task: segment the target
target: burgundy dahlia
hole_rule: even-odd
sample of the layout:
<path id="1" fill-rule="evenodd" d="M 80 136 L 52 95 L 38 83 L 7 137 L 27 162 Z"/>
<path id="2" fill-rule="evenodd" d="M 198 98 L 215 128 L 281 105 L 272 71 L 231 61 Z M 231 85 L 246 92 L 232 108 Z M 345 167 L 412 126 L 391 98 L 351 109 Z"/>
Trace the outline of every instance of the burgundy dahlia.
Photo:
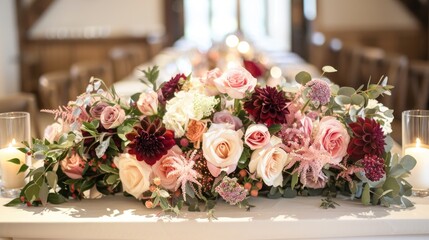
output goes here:
<path id="1" fill-rule="evenodd" d="M 384 175 L 385 174 L 384 165 L 384 159 L 375 155 L 365 155 L 362 163 L 364 167 L 365 175 L 369 180 L 373 181 L 377 181 L 381 179 Z"/>
<path id="2" fill-rule="evenodd" d="M 161 90 L 160 102 L 164 103 L 174 97 L 174 93 L 180 90 L 183 85 L 183 84 L 187 77 L 183 74 L 177 74 L 176 76 L 172 77 L 169 81 L 162 85 Z"/>
<path id="3" fill-rule="evenodd" d="M 152 122 L 147 118 L 143 118 L 140 123 L 140 126 L 135 126 L 133 131 L 125 136 L 130 141 L 128 153 L 135 155 L 138 161 L 144 161 L 151 166 L 157 162 L 162 156 L 166 154 L 168 150 L 172 148 L 175 144 L 174 136 L 174 132 L 165 128 L 159 119 L 157 119 Z"/>
<path id="4" fill-rule="evenodd" d="M 285 98 L 284 92 L 278 90 L 274 87 L 267 86 L 266 88 L 256 87 L 254 92 L 248 100 L 244 104 L 244 108 L 249 114 L 255 122 L 260 123 L 265 123 L 268 127 L 274 124 L 283 124 L 287 123 L 286 116 L 289 114 L 289 110 L 286 104 L 290 101 Z"/>
<path id="5" fill-rule="evenodd" d="M 348 146 L 347 152 L 353 160 L 358 160 L 362 159 L 366 155 L 373 155 L 380 156 L 384 153 L 385 138 L 381 126 L 374 119 L 364 118 L 359 117 L 356 122 L 349 123 L 349 126 L 353 132 L 351 140 Z"/>

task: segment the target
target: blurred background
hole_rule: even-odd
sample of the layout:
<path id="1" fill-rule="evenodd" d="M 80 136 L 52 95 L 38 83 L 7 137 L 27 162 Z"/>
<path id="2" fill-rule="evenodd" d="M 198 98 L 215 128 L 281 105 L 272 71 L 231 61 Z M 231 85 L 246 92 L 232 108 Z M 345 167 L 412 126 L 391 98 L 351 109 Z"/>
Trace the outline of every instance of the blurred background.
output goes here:
<path id="1" fill-rule="evenodd" d="M 22 94 L 32 101 L 33 109 L 50 108 L 65 103 L 84 88 L 90 76 L 95 75 L 112 84 L 128 77 L 138 65 L 149 63 L 167 49 L 177 45 L 178 40 L 194 46 L 197 52 L 204 53 L 233 33 L 240 39 L 245 39 L 256 49 L 270 53 L 277 58 L 275 62 L 284 66 L 282 74 L 286 76 L 287 66 L 293 62 L 304 63 L 318 69 L 325 65 L 333 65 L 339 72 L 328 77 L 335 83 L 357 87 L 371 80 L 376 82 L 384 75 L 388 75 L 390 83 L 396 86 L 391 97 L 383 103 L 395 110 L 395 116 L 398 120 L 402 111 L 408 108 L 428 108 L 429 74 L 428 22 L 429 4 L 426 0 L 210 0 L 2 0 L 0 4 L 0 94 L 6 106 L 12 101 L 6 97 Z"/>

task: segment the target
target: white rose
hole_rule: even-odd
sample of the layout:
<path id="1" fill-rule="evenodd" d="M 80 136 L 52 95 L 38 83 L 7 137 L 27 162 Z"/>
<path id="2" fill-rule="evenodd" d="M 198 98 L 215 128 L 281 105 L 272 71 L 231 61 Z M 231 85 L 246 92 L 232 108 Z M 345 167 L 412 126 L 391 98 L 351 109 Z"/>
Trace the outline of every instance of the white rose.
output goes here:
<path id="1" fill-rule="evenodd" d="M 58 141 L 62 135 L 62 134 L 67 133 L 70 129 L 68 125 L 63 123 L 64 122 L 60 119 L 56 122 L 46 127 L 44 131 L 44 139 L 48 140 L 51 143 L 55 142 L 53 141 Z"/>
<path id="2" fill-rule="evenodd" d="M 225 171 L 229 174 L 235 170 L 239 159 L 243 151 L 243 143 L 242 139 L 243 134 L 241 130 L 236 131 L 232 129 L 229 124 L 212 124 L 208 131 L 203 134 L 203 144 L 202 148 L 204 157 L 207 161 L 207 166 L 211 174 L 215 177 L 219 175 L 221 171 Z"/>
<path id="3" fill-rule="evenodd" d="M 178 92 L 175 97 L 168 101 L 166 105 L 166 112 L 163 118 L 163 122 L 166 128 L 174 131 L 176 138 L 182 137 L 185 133 L 186 127 L 188 125 L 189 119 L 194 118 L 193 101 L 193 97 L 187 93 L 183 92 Z"/>
<path id="4" fill-rule="evenodd" d="M 283 180 L 282 171 L 289 161 L 288 158 L 288 154 L 282 149 L 278 146 L 281 144 L 281 139 L 273 135 L 271 138 L 270 144 L 263 148 L 257 149 L 252 153 L 251 158 L 249 165 L 249 171 L 252 173 L 256 172 L 257 177 L 261 177 L 266 185 L 275 187 L 281 185 Z"/>
<path id="5" fill-rule="evenodd" d="M 134 156 L 126 153 L 114 158 L 114 164 L 118 167 L 119 171 L 119 176 L 121 180 L 123 188 L 126 192 L 132 195 L 139 200 L 142 196 L 142 193 L 149 190 L 150 184 L 150 177 L 152 170 L 150 166 L 143 161 L 139 162 Z"/>

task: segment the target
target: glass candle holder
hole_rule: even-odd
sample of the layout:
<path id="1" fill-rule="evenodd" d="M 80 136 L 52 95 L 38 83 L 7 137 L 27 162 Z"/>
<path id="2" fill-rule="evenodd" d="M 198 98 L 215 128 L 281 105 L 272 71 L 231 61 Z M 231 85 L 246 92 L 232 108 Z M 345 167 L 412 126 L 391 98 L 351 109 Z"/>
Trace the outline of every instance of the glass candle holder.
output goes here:
<path id="1" fill-rule="evenodd" d="M 429 195 L 429 110 L 407 110 L 402 113 L 402 154 L 413 156 L 417 162 L 416 166 L 411 171 L 411 175 L 406 179 L 413 187 L 412 191 L 414 196 L 419 196 L 423 197 Z"/>
<path id="2" fill-rule="evenodd" d="M 14 198 L 19 196 L 20 190 L 25 184 L 25 178 L 26 172 L 17 173 L 23 164 L 31 165 L 31 158 L 17 148 L 24 147 L 23 143 L 21 142 L 26 141 L 30 143 L 31 137 L 30 118 L 30 114 L 26 112 L 9 112 L 7 113 L 0 113 L 0 160 L 1 184 L 1 195 L 4 197 L 9 197 Z M 19 163 L 18 164 L 8 161 L 12 159 L 18 159 Z"/>

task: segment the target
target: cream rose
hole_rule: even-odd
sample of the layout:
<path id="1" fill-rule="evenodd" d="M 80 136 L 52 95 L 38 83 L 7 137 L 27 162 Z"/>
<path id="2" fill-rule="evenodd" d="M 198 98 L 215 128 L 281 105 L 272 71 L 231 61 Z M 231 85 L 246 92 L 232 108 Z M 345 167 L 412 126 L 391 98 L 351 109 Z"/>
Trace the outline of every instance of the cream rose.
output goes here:
<path id="1" fill-rule="evenodd" d="M 243 68 L 234 68 L 230 69 L 226 72 L 220 77 L 214 80 L 214 82 L 219 92 L 228 94 L 231 97 L 235 99 L 241 99 L 245 97 L 246 92 L 253 91 L 257 83 L 257 81 L 248 71 Z"/>
<path id="2" fill-rule="evenodd" d="M 175 170 L 176 169 L 172 166 L 174 162 L 178 160 L 182 154 L 182 152 L 180 148 L 176 145 L 168 151 L 169 152 L 165 155 L 152 166 L 153 174 L 161 179 L 161 186 L 169 190 L 175 190 L 176 184 L 177 184 L 177 180 L 179 176 L 177 175 L 170 174 L 171 172 Z"/>
<path id="3" fill-rule="evenodd" d="M 337 164 L 341 162 L 342 158 L 346 155 L 347 151 L 347 147 L 349 143 L 350 138 L 344 125 L 339 121 L 335 118 L 331 116 L 326 116 L 328 117 L 323 117 L 320 121 L 318 126 L 318 130 L 315 137 L 314 143 L 319 144 L 320 148 L 322 148 L 328 152 L 331 156 L 330 164 Z"/>
<path id="4" fill-rule="evenodd" d="M 139 162 L 134 156 L 126 153 L 114 158 L 114 164 L 118 167 L 119 171 L 119 176 L 121 180 L 123 188 L 126 192 L 132 195 L 137 199 L 141 199 L 142 195 L 145 191 L 149 190 L 150 184 L 150 177 L 152 170 L 150 166 L 143 161 Z"/>
<path id="5" fill-rule="evenodd" d="M 158 99 L 158 95 L 156 92 L 152 91 L 150 92 L 145 92 L 141 93 L 137 102 L 137 106 L 141 113 L 146 116 L 150 116 L 154 115 L 158 113 L 158 103 L 159 103 Z"/>
<path id="6" fill-rule="evenodd" d="M 207 166 L 211 174 L 215 177 L 219 175 L 221 171 L 225 171 L 229 174 L 235 170 L 239 159 L 243 151 L 243 142 L 241 138 L 243 134 L 240 130 L 236 131 L 230 128 L 230 124 L 212 124 L 208 131 L 203 134 L 203 144 L 202 148 L 204 157 L 207 161 Z"/>
<path id="7" fill-rule="evenodd" d="M 102 113 L 101 112 L 100 121 L 101 123 L 104 128 L 109 129 L 115 128 L 117 127 L 124 122 L 125 118 L 125 111 L 118 105 L 114 105 L 116 106 L 109 106 L 105 107 Z"/>
<path id="8" fill-rule="evenodd" d="M 70 132 L 70 126 L 62 121 L 62 119 L 59 119 L 58 122 L 56 122 L 46 127 L 44 131 L 44 139 L 48 140 L 51 143 L 55 142 L 53 141 L 58 141 L 63 134 L 68 132 L 69 130 Z"/>
<path id="9" fill-rule="evenodd" d="M 263 147 L 269 143 L 270 141 L 270 134 L 267 127 L 263 124 L 251 124 L 247 129 L 244 136 L 244 140 L 247 146 L 249 146 L 251 150 L 254 150 Z"/>
<path id="10" fill-rule="evenodd" d="M 289 162 L 288 155 L 284 150 L 279 147 L 281 144 L 281 139 L 273 135 L 271 138 L 270 144 L 263 148 L 257 149 L 252 153 L 251 158 L 249 165 L 249 170 L 252 174 L 256 172 L 256 176 L 262 178 L 265 184 L 269 186 L 281 186 L 283 179 L 282 173 L 284 168 Z"/>

